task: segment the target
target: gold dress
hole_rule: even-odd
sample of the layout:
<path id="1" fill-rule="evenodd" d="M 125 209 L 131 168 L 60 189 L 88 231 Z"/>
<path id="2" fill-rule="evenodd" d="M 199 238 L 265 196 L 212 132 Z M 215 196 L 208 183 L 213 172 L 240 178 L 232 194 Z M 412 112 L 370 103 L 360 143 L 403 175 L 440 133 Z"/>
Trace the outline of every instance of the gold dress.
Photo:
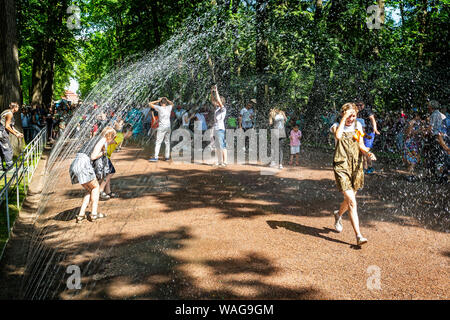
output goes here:
<path id="1" fill-rule="evenodd" d="M 336 145 L 333 163 L 333 167 L 337 186 L 340 192 L 348 190 L 352 190 L 356 191 L 363 188 L 364 183 L 363 162 L 363 156 L 359 148 L 359 142 L 354 137 L 355 132 L 344 132 L 341 140 L 338 140 Z"/>

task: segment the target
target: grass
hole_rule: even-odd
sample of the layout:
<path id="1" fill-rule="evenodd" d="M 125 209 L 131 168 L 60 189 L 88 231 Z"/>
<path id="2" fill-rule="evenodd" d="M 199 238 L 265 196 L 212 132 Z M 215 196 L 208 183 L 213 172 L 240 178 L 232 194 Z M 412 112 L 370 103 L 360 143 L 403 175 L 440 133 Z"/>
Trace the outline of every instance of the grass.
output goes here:
<path id="1" fill-rule="evenodd" d="M 14 222 L 17 217 L 19 213 L 26 196 L 25 187 L 24 185 L 25 181 L 25 176 L 23 176 L 20 182 L 18 187 L 19 191 L 19 206 L 17 206 L 17 190 L 14 182 L 12 185 L 12 190 L 10 187 L 8 194 L 10 227 L 14 226 Z M 0 255 L 3 251 L 4 247 L 8 240 L 7 216 L 6 207 L 6 200 L 3 200 L 0 204 Z M 34 159 L 34 165 L 36 166 L 42 155 L 42 152 Z M 0 182 L 0 191 L 5 185 L 5 181 L 3 177 Z M 10 180 L 15 169 L 15 168 L 9 172 L 11 172 L 9 176 L 7 176 L 7 183 Z M 24 167 L 27 168 L 27 164 L 25 162 Z M 30 168 L 33 164 L 33 163 L 29 163 Z M 15 157 L 14 161 L 17 159 Z"/>
<path id="2" fill-rule="evenodd" d="M 19 186 L 19 207 L 17 207 L 17 200 L 16 187 L 9 191 L 8 196 L 9 204 L 9 208 L 10 226 L 12 226 L 15 220 L 19 213 L 21 207 L 26 196 L 24 185 L 23 179 Z M 2 201 L 4 202 L 0 205 L 1 211 L 0 209 L 1 214 L 0 219 L 0 251 L 1 253 L 8 239 L 7 219 L 6 212 L 6 201 Z"/>

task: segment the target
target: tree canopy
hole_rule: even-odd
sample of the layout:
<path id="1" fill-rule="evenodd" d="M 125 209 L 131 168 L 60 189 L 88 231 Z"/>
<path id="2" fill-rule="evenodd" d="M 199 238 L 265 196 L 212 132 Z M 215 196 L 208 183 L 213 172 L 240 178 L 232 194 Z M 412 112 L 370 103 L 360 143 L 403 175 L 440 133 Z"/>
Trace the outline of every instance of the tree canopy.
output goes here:
<path id="1" fill-rule="evenodd" d="M 48 104 L 53 99 L 59 98 L 73 76 L 80 84 L 79 94 L 84 98 L 110 70 L 126 62 L 129 56 L 154 50 L 170 39 L 173 34 L 187 28 L 186 24 L 207 12 L 211 14 L 208 28 L 213 28 L 224 39 L 212 54 L 221 57 L 222 63 L 217 66 L 222 77 L 220 85 L 227 87 L 234 102 L 257 97 L 261 108 L 275 104 L 281 104 L 293 110 L 303 111 L 314 117 L 351 99 L 362 99 L 381 111 L 424 107 L 426 99 L 436 99 L 447 105 L 449 94 L 449 14 L 450 0 L 263 0 L 212 0 L 202 1 L 172 0 L 157 1 L 127 0 L 42 0 L 15 0 L 20 69 L 21 90 L 24 103 Z M 373 14 L 368 8 L 374 4 L 381 8 L 380 29 L 369 29 L 366 19 Z M 66 26 L 70 15 L 66 8 L 74 5 L 80 9 L 80 29 L 71 29 Z"/>

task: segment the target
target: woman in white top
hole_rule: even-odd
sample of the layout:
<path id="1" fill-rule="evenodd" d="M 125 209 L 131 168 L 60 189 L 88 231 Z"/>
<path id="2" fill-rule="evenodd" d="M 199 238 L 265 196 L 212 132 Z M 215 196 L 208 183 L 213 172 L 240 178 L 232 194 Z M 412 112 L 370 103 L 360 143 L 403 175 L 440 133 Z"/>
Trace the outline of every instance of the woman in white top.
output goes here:
<path id="1" fill-rule="evenodd" d="M 9 108 L 3 111 L 0 116 L 0 160 L 2 163 L 3 169 L 4 171 L 8 171 L 12 167 L 13 163 L 13 152 L 12 147 L 9 140 L 9 135 L 10 133 L 14 135 L 19 139 L 23 138 L 23 134 L 18 131 L 14 128 L 14 113 L 18 112 L 19 108 L 18 104 L 14 102 L 10 104 Z M 3 164 L 3 160 L 7 166 L 3 165 Z"/>
<path id="2" fill-rule="evenodd" d="M 284 141 L 286 137 L 285 126 L 287 119 L 286 115 L 284 111 L 277 108 L 272 108 L 269 114 L 269 123 L 271 127 L 273 125 L 272 129 L 278 130 L 279 146 L 279 168 L 282 169 L 283 167 L 282 163 L 283 161 L 283 155 Z M 271 166 L 276 166 L 276 159 L 272 159 Z M 275 155 L 275 151 L 272 147 L 272 157 L 276 156 Z"/>
<path id="3" fill-rule="evenodd" d="M 216 85 L 211 88 L 211 101 L 216 107 L 214 115 L 214 135 L 216 138 L 216 156 L 217 160 L 216 165 L 225 166 L 227 165 L 227 154 L 225 136 L 225 126 L 224 122 L 226 115 L 227 110 L 225 106 L 225 101 L 224 97 L 220 96 L 218 92 L 217 86 Z"/>

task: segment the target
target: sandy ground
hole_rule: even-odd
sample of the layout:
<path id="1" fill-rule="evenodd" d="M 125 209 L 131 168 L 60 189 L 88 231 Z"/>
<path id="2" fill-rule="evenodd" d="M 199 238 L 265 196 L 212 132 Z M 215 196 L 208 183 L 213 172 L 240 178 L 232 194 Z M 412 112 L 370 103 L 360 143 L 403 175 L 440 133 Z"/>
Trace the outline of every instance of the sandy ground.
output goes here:
<path id="1" fill-rule="evenodd" d="M 226 168 L 216 168 L 207 165 L 167 162 L 149 163 L 150 152 L 134 147 L 127 147 L 112 158 L 118 172 L 113 179 L 113 191 L 120 193 L 120 198 L 101 202 L 99 211 L 108 214 L 107 218 L 93 222 L 75 223 L 83 192 L 79 185 L 71 186 L 68 175 L 52 182 L 50 197 L 45 209 L 35 222 L 22 229 L 23 219 L 19 221 L 0 266 L 0 298 L 67 299 L 423 299 L 450 299 L 449 265 L 450 255 L 448 197 L 448 185 L 428 185 L 424 182 L 409 183 L 395 170 L 385 170 L 366 178 L 366 186 L 358 197 L 361 229 L 370 242 L 362 248 L 355 246 L 355 236 L 347 214 L 344 219 L 344 232 L 334 232 L 332 212 L 338 207 L 342 196 L 336 191 L 331 164 L 331 155 L 320 151 L 302 150 L 301 167 L 287 167 L 273 175 L 261 175 L 261 167 L 254 165 L 230 165 Z M 81 273 L 81 290 L 71 290 L 66 287 L 73 279 L 66 269 L 71 265 L 79 266 Z"/>

